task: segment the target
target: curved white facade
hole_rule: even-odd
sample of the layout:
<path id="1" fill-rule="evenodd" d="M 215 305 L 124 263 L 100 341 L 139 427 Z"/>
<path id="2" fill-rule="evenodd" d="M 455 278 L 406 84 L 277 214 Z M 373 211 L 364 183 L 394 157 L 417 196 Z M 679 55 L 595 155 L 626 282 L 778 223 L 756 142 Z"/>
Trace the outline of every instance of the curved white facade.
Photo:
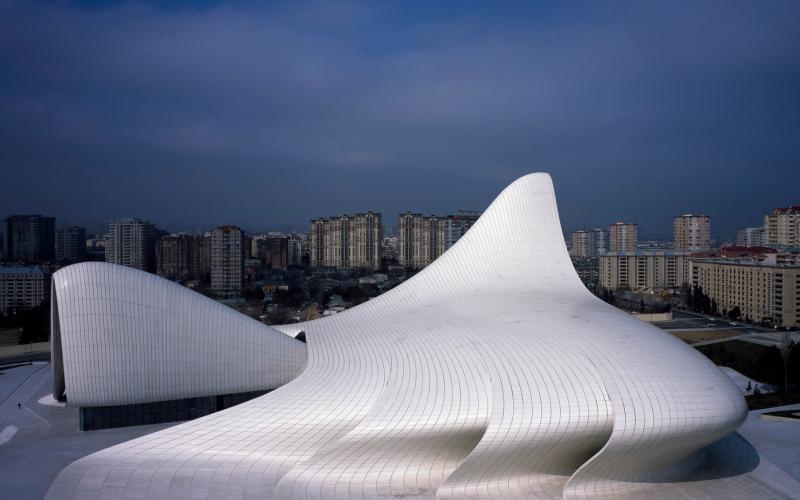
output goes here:
<path id="1" fill-rule="evenodd" d="M 53 275 L 52 302 L 54 395 L 59 398 L 66 396 L 69 404 L 77 406 L 105 406 L 148 402 L 274 389 L 294 379 L 305 367 L 307 355 L 305 344 L 180 285 L 148 273 L 113 264 L 90 262 L 66 267 Z"/>
<path id="2" fill-rule="evenodd" d="M 51 498 L 82 498 L 86 496 L 170 498 L 499 498 L 742 497 L 796 497 L 798 484 L 762 460 L 734 432 L 747 413 L 741 393 L 719 369 L 683 342 L 596 299 L 584 288 L 573 269 L 564 244 L 551 181 L 547 174 L 530 174 L 506 188 L 471 229 L 449 251 L 404 284 L 371 301 L 333 317 L 277 328 L 288 333 L 306 332 L 309 365 L 295 380 L 264 396 L 236 407 L 119 445 L 78 460 L 62 472 L 50 489 Z"/>

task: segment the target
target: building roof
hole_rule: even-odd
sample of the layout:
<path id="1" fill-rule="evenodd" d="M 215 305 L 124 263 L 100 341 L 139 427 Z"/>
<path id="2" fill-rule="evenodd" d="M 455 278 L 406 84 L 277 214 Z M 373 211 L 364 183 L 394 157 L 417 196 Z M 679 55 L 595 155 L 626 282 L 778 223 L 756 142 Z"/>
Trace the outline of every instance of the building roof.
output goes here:
<path id="1" fill-rule="evenodd" d="M 17 266 L 13 267 L 0 267 L 0 275 L 25 274 L 38 274 L 45 275 L 44 271 L 38 266 Z"/>
<path id="2" fill-rule="evenodd" d="M 597 299 L 582 284 L 571 263 L 563 241 L 552 182 L 547 174 L 530 174 L 515 181 L 498 196 L 472 228 L 435 262 L 388 292 L 349 310 L 317 320 L 273 327 L 289 335 L 305 334 L 309 363 L 301 375 L 275 391 L 215 415 L 184 423 L 85 457 L 71 464 L 50 487 L 50 498 L 111 497 L 159 495 L 169 499 L 193 496 L 272 498 L 644 498 L 752 498 L 796 494 L 800 485 L 780 471 L 744 467 L 740 464 L 764 464 L 734 432 L 748 414 L 742 393 L 720 369 L 685 343 Z M 165 323 L 155 331 L 126 326 L 124 316 L 95 324 L 75 324 L 93 315 L 62 315 L 62 342 L 76 354 L 96 356 L 98 362 L 79 367 L 78 390 L 124 394 L 124 387 L 173 385 L 173 378 L 201 363 L 206 370 L 217 351 L 237 352 L 251 362 L 262 356 L 264 365 L 282 362 L 282 351 L 253 351 L 249 343 L 229 338 L 226 322 L 236 331 L 247 327 L 249 319 L 216 309 L 228 321 L 205 327 L 202 318 L 213 317 L 207 302 L 187 296 L 164 305 L 165 294 L 157 280 L 130 275 L 122 287 L 105 277 L 114 295 L 77 290 L 72 281 L 59 290 L 59 307 L 72 301 L 82 310 L 108 311 L 115 301 L 144 301 Z M 138 333 L 152 345 L 102 358 L 107 349 L 144 345 L 118 337 Z M 164 365 L 160 346 L 169 341 L 176 347 L 180 365 Z M 86 267 L 86 286 L 109 274 L 106 267 Z M 106 370 L 117 377 L 118 385 L 110 386 L 92 370 Z M 251 329 L 274 342 L 276 333 L 254 322 Z M 234 360 L 220 376 L 235 378 L 240 368 Z M 131 364 L 126 371 L 111 361 L 119 359 Z M 92 342 L 92 349 L 79 350 L 78 342 Z M 66 372 L 77 362 L 63 358 Z M 216 335 L 198 335 L 196 325 Z M 174 324 L 185 328 L 173 337 Z M 190 358 L 197 350 L 209 355 Z"/>

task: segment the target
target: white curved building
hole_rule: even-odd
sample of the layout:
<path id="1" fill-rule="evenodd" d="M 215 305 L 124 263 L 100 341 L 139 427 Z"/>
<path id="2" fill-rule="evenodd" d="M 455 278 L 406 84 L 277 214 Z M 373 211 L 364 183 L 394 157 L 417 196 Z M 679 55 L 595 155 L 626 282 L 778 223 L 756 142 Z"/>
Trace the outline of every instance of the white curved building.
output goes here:
<path id="1" fill-rule="evenodd" d="M 564 244 L 551 181 L 547 174 L 530 174 L 506 188 L 465 236 L 431 265 L 392 291 L 346 312 L 310 322 L 277 328 L 291 335 L 304 330 L 307 341 L 307 366 L 297 378 L 264 396 L 232 408 L 103 450 L 70 464 L 50 487 L 49 498 L 452 498 L 702 498 L 797 498 L 800 485 L 759 456 L 735 431 L 746 415 L 746 405 L 739 391 L 719 369 L 685 343 L 598 300 L 585 289 L 574 272 Z M 107 390 L 100 352 L 94 358 L 101 366 L 69 367 L 81 359 L 66 352 L 74 339 L 112 334 L 108 326 L 66 328 L 64 303 L 76 301 L 88 316 L 97 308 L 114 307 L 100 294 L 81 302 L 70 297 L 74 292 L 58 286 L 56 318 L 60 324 L 67 400 L 79 389 L 85 399 Z M 306 360 L 291 342 L 282 344 L 274 330 L 256 324 L 251 331 L 241 325 L 242 345 L 262 340 L 259 349 L 242 349 L 246 368 L 262 362 L 287 375 Z M 139 328 L 114 327 L 122 342 L 148 345 L 131 357 L 132 364 L 150 364 L 168 330 L 154 336 L 142 322 Z M 202 350 L 209 337 L 207 329 L 194 335 L 188 326 L 173 349 L 188 341 Z M 166 284 L 127 270 L 145 295 Z M 106 267 L 79 267 L 87 283 L 97 283 Z M 88 377 L 101 388 L 77 388 L 73 381 Z M 211 304 L 204 300 L 189 307 L 196 313 Z M 191 371 L 198 358 L 190 358 L 180 368 Z M 164 304 L 162 321 L 169 321 L 171 305 Z M 135 378 L 129 378 L 127 387 L 139 395 Z M 160 391 L 156 382 L 147 391 Z"/>

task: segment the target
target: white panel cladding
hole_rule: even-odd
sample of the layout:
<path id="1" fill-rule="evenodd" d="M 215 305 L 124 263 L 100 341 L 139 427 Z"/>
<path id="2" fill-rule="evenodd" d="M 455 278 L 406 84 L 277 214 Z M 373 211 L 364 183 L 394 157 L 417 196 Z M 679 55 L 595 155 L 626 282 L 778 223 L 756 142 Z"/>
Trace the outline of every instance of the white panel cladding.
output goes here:
<path id="1" fill-rule="evenodd" d="M 740 392 L 720 370 L 684 343 L 596 299 L 584 288 L 573 269 L 563 242 L 551 180 L 547 174 L 530 174 L 509 185 L 453 248 L 401 286 L 344 313 L 306 323 L 275 327 L 287 333 L 306 332 L 309 365 L 297 379 L 271 393 L 228 410 L 124 443 L 81 459 L 65 469 L 51 487 L 50 498 L 81 498 L 85 496 L 172 498 L 458 498 L 557 498 L 658 496 L 752 498 L 754 491 L 775 497 L 796 495 L 800 485 L 763 462 L 740 459 L 753 454 L 732 434 L 747 414 Z M 726 450 L 733 450 L 737 467 L 725 461 Z"/>
<path id="2" fill-rule="evenodd" d="M 52 340 L 60 349 L 54 350 L 54 394 L 61 395 L 64 391 L 70 406 L 98 406 L 128 404 L 274 389 L 295 378 L 305 366 L 307 354 L 304 344 L 182 286 L 146 272 L 108 263 L 81 263 L 64 268 L 53 275 L 53 318 L 58 319 Z"/>

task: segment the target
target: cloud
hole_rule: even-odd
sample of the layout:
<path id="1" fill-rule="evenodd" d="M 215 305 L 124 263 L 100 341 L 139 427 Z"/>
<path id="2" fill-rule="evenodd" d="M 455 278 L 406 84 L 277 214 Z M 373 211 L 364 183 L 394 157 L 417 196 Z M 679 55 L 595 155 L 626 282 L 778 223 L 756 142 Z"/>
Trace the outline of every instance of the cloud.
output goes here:
<path id="1" fill-rule="evenodd" d="M 158 4 L 125 2 L 90 8 L 62 2 L 34 3 L 11 1 L 0 6 L 0 139 L 3 168 L 12 170 L 13 195 L 0 202 L 0 212 L 38 210 L 84 221 L 123 215 L 146 216 L 173 228 L 231 222 L 257 227 L 302 226 L 309 217 L 348 210 L 379 209 L 391 223 L 395 212 L 409 208 L 429 212 L 482 207 L 505 183 L 530 170 L 550 170 L 557 181 L 565 229 L 626 218 L 637 220 L 648 234 L 668 232 L 672 214 L 692 210 L 711 212 L 718 230 L 730 233 L 739 225 L 751 225 L 769 207 L 795 201 L 783 178 L 798 180 L 800 100 L 795 91 L 800 81 L 800 36 L 792 23 L 800 9 L 794 2 L 732 6 L 727 3 L 614 4 L 563 4 L 513 9 L 451 5 L 432 11 L 417 4 L 399 6 L 353 3 L 335 6 L 325 3 L 275 5 L 222 3 L 193 8 L 164 8 Z M 83 183 L 64 190 L 64 170 Z M 149 192 L 145 204 L 136 190 Z M 746 204 L 729 202 L 746 196 Z"/>

